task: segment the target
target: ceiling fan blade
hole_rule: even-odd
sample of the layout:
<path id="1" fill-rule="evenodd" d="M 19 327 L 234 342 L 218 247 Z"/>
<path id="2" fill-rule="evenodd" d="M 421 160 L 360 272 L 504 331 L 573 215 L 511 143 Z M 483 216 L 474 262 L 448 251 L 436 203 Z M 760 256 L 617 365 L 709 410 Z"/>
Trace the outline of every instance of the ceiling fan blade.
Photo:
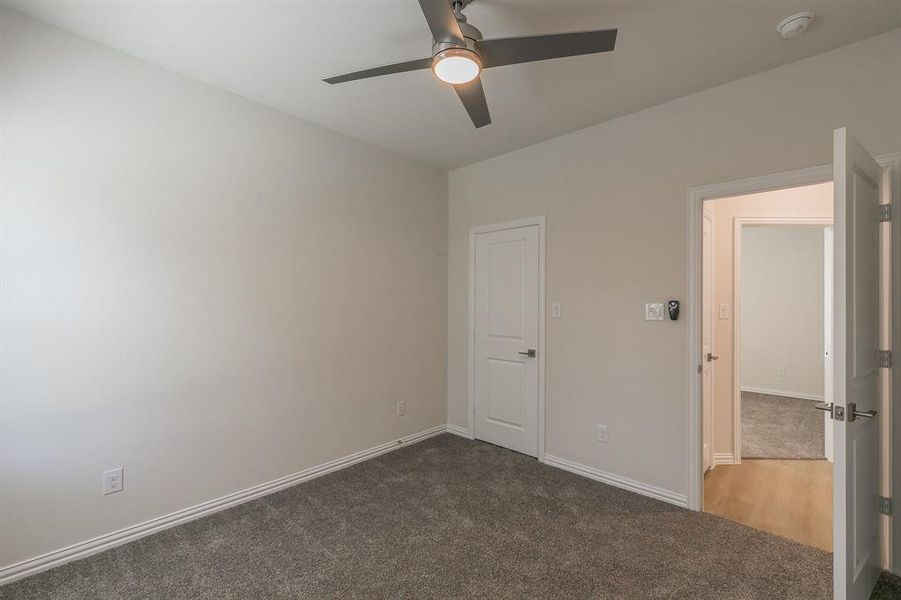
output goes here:
<path id="1" fill-rule="evenodd" d="M 574 56 L 613 51 L 617 35 L 617 29 L 603 30 L 482 40 L 477 45 L 485 68 Z"/>
<path id="2" fill-rule="evenodd" d="M 381 66 L 327 78 L 322 81 L 330 84 L 334 84 L 374 77 L 422 69 L 430 68 L 432 64 L 432 57 Z"/>
<path id="3" fill-rule="evenodd" d="M 472 121 L 476 128 L 480 128 L 491 123 L 491 119 L 481 80 L 479 77 L 465 84 L 455 85 L 454 87 L 459 97 L 470 116 Z"/>
<path id="4" fill-rule="evenodd" d="M 451 4 L 449 0 L 419 0 L 420 6 L 436 43 L 445 42 L 451 42 L 461 46 L 465 45 L 462 32 L 458 23 Z"/>

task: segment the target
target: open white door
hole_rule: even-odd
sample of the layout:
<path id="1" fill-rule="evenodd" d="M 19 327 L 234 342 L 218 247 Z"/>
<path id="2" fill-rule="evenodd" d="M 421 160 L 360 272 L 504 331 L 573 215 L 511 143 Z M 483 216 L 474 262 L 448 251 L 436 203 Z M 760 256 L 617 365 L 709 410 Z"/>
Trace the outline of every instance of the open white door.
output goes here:
<path id="1" fill-rule="evenodd" d="M 705 473 L 713 466 L 712 454 L 713 442 L 712 411 L 713 382 L 712 361 L 718 358 L 714 356 L 713 281 L 713 216 L 711 212 L 705 209 L 703 213 L 702 244 L 702 347 L 703 357 L 702 362 L 703 368 L 702 373 L 703 469 Z"/>
<path id="2" fill-rule="evenodd" d="M 880 573 L 881 558 L 880 553 L 878 499 L 880 490 L 879 473 L 879 416 L 875 414 L 879 400 L 879 298 L 878 207 L 881 198 L 882 168 L 843 127 L 834 132 L 834 311 L 832 341 L 833 345 L 834 409 L 834 593 L 836 599 L 867 600 Z"/>
<path id="3" fill-rule="evenodd" d="M 831 405 L 834 401 L 833 394 L 833 357 L 832 344 L 833 303 L 834 279 L 833 275 L 834 239 L 834 230 L 831 226 L 824 229 L 824 373 L 825 377 L 824 388 L 824 402 Z M 824 446 L 826 458 L 830 463 L 834 462 L 834 451 L 833 424 L 830 414 L 824 414 Z"/>

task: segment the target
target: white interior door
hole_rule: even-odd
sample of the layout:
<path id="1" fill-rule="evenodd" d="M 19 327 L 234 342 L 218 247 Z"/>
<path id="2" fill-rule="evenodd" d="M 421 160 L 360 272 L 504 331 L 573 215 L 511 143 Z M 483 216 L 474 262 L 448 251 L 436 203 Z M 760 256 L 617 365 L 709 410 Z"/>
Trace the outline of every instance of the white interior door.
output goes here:
<path id="1" fill-rule="evenodd" d="M 712 456 L 713 430 L 712 415 L 713 376 L 714 332 L 713 261 L 713 215 L 707 210 L 703 210 L 702 245 L 702 366 L 703 460 L 703 469 L 705 473 L 713 465 Z"/>
<path id="2" fill-rule="evenodd" d="M 878 511 L 879 479 L 879 415 L 870 418 L 856 417 L 854 412 L 874 412 L 879 402 L 878 363 L 879 318 L 878 207 L 881 196 L 882 169 L 874 159 L 844 128 L 834 131 L 834 191 L 835 231 L 833 350 L 834 404 L 844 409 L 844 420 L 834 419 L 834 589 L 836 599 L 867 600 L 879 575 L 881 566 Z"/>
<path id="3" fill-rule="evenodd" d="M 833 387 L 833 362 L 832 339 L 833 307 L 833 299 L 834 279 L 833 275 L 834 255 L 834 227 L 827 227 L 824 231 L 824 373 L 825 377 L 824 388 L 824 402 L 830 404 L 834 402 Z M 826 459 L 830 462 L 834 461 L 833 423 L 830 414 L 826 413 L 824 417 L 825 434 L 824 438 Z"/>
<path id="4" fill-rule="evenodd" d="M 474 434 L 476 438 L 533 456 L 538 455 L 538 357 L 540 273 L 539 266 L 539 225 L 533 225 L 475 235 L 474 346 Z"/>

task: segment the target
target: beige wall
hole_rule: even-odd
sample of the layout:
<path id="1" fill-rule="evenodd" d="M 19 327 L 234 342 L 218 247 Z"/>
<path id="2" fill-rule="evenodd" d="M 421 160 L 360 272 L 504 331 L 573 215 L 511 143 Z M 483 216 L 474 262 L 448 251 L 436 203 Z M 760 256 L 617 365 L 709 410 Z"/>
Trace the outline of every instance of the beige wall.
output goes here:
<path id="1" fill-rule="evenodd" d="M 166 71 L 6 11 L 0 12 L 0 157 L 2 161 L 0 255 L 0 567 L 284 476 L 446 422 L 446 174 Z M 125 466 L 125 491 L 101 496 L 101 471 Z M 396 417 L 395 402 L 406 400 L 406 417 Z"/>
<path id="2" fill-rule="evenodd" d="M 733 431 L 734 416 L 733 379 L 733 328 L 734 310 L 733 271 L 734 217 L 804 217 L 831 218 L 833 210 L 832 182 L 823 184 L 709 201 L 704 206 L 714 214 L 714 294 L 715 352 L 720 358 L 714 366 L 714 453 L 732 453 L 734 448 Z M 729 304 L 729 320 L 719 319 L 719 304 Z"/>
<path id="3" fill-rule="evenodd" d="M 740 389 L 766 390 L 787 396 L 824 400 L 824 330 L 824 276 L 825 260 L 823 227 L 751 227 L 743 227 L 741 258 L 741 284 Z"/>
<path id="4" fill-rule="evenodd" d="M 901 29 L 858 43 L 450 172 L 449 220 L 448 393 L 449 422 L 467 426 L 468 227 L 540 214 L 547 216 L 547 303 L 561 302 L 562 319 L 547 319 L 546 452 L 594 468 L 686 495 L 689 475 L 688 408 L 688 338 L 686 322 L 645 322 L 643 316 L 644 303 L 687 297 L 687 190 L 693 186 L 831 163 L 833 129 L 847 125 L 874 154 L 901 151 L 901 76 Z M 594 432 L 597 423 L 609 425 L 610 444 L 597 443 Z"/>

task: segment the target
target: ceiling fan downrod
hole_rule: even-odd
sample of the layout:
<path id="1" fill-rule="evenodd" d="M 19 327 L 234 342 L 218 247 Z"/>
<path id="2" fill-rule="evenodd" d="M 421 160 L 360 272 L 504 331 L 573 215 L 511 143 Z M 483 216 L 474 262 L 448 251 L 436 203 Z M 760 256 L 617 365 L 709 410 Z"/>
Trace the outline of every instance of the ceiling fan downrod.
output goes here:
<path id="1" fill-rule="evenodd" d="M 462 11 L 472 0 L 450 0 L 453 10 L 458 19 L 462 17 L 464 21 L 466 16 L 463 16 Z"/>

